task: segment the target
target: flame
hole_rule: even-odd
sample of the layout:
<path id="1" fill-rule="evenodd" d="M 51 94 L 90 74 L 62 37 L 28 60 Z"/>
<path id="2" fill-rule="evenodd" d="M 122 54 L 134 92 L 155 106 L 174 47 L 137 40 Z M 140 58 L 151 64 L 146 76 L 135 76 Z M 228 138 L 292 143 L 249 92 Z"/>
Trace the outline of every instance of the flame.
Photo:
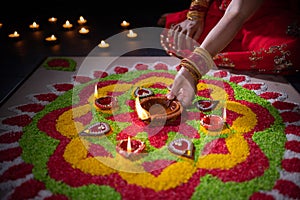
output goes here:
<path id="1" fill-rule="evenodd" d="M 132 150 L 130 137 L 128 137 L 127 144 L 127 152 L 131 152 Z"/>
<path id="2" fill-rule="evenodd" d="M 95 85 L 94 96 L 96 98 L 98 98 L 98 93 L 97 84 Z"/>
<path id="3" fill-rule="evenodd" d="M 226 121 L 227 115 L 226 106 L 224 106 L 223 111 L 223 119 L 225 123 Z"/>
<path id="4" fill-rule="evenodd" d="M 135 101 L 135 105 L 136 111 L 138 115 L 138 117 L 142 120 L 146 120 L 150 118 L 150 113 L 148 112 L 144 109 L 142 107 L 140 103 L 139 97 L 138 95 Z"/>

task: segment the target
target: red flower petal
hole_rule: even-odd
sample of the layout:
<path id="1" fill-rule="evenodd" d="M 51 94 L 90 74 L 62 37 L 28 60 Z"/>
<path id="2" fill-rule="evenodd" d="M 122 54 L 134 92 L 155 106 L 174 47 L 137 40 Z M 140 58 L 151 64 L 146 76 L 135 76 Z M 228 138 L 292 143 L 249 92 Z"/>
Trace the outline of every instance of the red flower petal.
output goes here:
<path id="1" fill-rule="evenodd" d="M 65 83 L 61 84 L 54 84 L 53 86 L 57 91 L 62 92 L 69 91 L 67 90 L 73 89 L 74 85 L 70 83 L 71 84 Z"/>
<path id="2" fill-rule="evenodd" d="M 36 113 L 44 109 L 45 106 L 41 104 L 36 103 L 33 103 L 29 104 L 18 106 L 15 108 L 23 112 L 32 112 Z"/>
<path id="3" fill-rule="evenodd" d="M 211 89 L 204 89 L 199 91 L 198 90 L 197 95 L 203 97 L 208 98 L 212 97 L 210 95 L 212 91 Z"/>
<path id="4" fill-rule="evenodd" d="M 6 161 L 11 161 L 20 156 L 22 152 L 22 151 L 21 147 L 16 147 L 14 148 L 8 149 L 0 151 L 0 160 L 1 162 Z"/>
<path id="5" fill-rule="evenodd" d="M 45 94 L 40 94 L 34 95 L 34 99 L 35 98 L 40 101 L 46 101 L 51 102 L 55 100 L 55 99 L 59 96 L 53 93 L 47 93 Z"/>
<path id="6" fill-rule="evenodd" d="M 21 115 L 10 117 L 7 118 L 2 121 L 2 124 L 4 124 L 12 126 L 17 126 L 24 127 L 31 123 L 32 122 L 32 118 L 30 116 L 23 114 L 25 115 Z"/>
<path id="7" fill-rule="evenodd" d="M 286 159 L 282 160 L 282 165 L 283 169 L 284 169 L 289 172 L 300 172 L 300 159 L 296 158 L 292 158 L 290 159 Z"/>
<path id="8" fill-rule="evenodd" d="M 53 67 L 57 67 L 57 66 L 61 67 L 65 67 L 66 68 L 70 66 L 70 62 L 69 64 L 68 60 L 64 59 L 56 58 L 58 59 L 51 59 L 51 60 L 47 62 L 48 66 Z"/>
<path id="9" fill-rule="evenodd" d="M 128 72 L 128 68 L 119 66 L 118 66 L 113 70 L 117 73 L 115 74 L 123 74 L 127 72 Z"/>
<path id="10" fill-rule="evenodd" d="M 11 199 L 18 200 L 29 199 L 33 198 L 37 195 L 40 190 L 44 190 L 45 188 L 45 187 L 44 183 L 36 180 L 31 179 L 23 183 L 15 189 L 12 195 L 11 194 Z"/>
<path id="11" fill-rule="evenodd" d="M 105 148 L 102 146 L 95 144 L 92 143 L 92 145 L 91 143 L 88 150 L 89 152 L 88 158 L 89 157 L 104 156 L 111 156 L 111 154 L 107 152 Z"/>
<path id="12" fill-rule="evenodd" d="M 168 70 L 168 66 L 166 64 L 162 63 L 158 63 L 153 67 L 157 70 Z"/>
<path id="13" fill-rule="evenodd" d="M 149 66 L 145 64 L 139 63 L 140 64 L 136 64 L 135 67 L 137 70 L 147 70 Z"/>
<path id="14" fill-rule="evenodd" d="M 275 99 L 281 96 L 282 94 L 278 92 L 274 92 L 269 91 L 265 92 L 259 95 L 261 97 L 265 99 Z"/>
<path id="15" fill-rule="evenodd" d="M 262 88 L 263 84 L 264 83 L 247 83 L 242 86 L 245 88 L 251 90 L 258 90 Z"/>
<path id="16" fill-rule="evenodd" d="M 237 84 L 242 82 L 245 81 L 246 81 L 246 76 L 242 75 L 233 75 L 235 76 L 231 76 L 229 80 L 231 82 L 233 82 Z"/>
<path id="17" fill-rule="evenodd" d="M 274 189 L 279 190 L 279 192 L 285 196 L 286 196 L 293 199 L 299 199 L 300 197 L 300 187 L 298 186 L 294 183 L 290 181 L 286 180 L 279 180 L 276 182 L 276 186 L 275 184 Z"/>
<path id="18" fill-rule="evenodd" d="M 10 143 L 17 142 L 21 137 L 23 133 L 24 132 L 8 132 L 8 133 L 1 135 L 0 138 L 1 143 Z"/>
<path id="19" fill-rule="evenodd" d="M 292 151 L 299 153 L 300 153 L 300 141 L 287 141 L 285 145 L 285 148 Z"/>
<path id="20" fill-rule="evenodd" d="M 300 113 L 287 111 L 288 112 L 284 112 L 280 114 L 283 119 L 284 122 L 290 122 L 288 123 L 300 121 Z"/>
<path id="21" fill-rule="evenodd" d="M 75 76 L 73 76 L 73 80 L 80 83 L 85 83 L 91 81 L 91 78 L 89 77 L 77 75 Z"/>
<path id="22" fill-rule="evenodd" d="M 86 113 L 86 114 L 81 116 L 77 118 L 76 117 L 76 121 L 82 123 L 84 125 L 86 125 L 90 123 L 93 117 L 92 114 L 92 112 L 90 112 Z"/>
<path id="23" fill-rule="evenodd" d="M 280 110 L 291 110 L 297 107 L 298 105 L 296 103 L 288 102 L 278 101 L 276 101 L 271 104 L 276 108 Z"/>
<path id="24" fill-rule="evenodd" d="M 176 161 L 168 160 L 154 160 L 156 161 L 149 162 L 145 162 L 142 164 L 143 166 L 146 171 L 151 173 L 152 175 L 156 176 L 156 177 L 160 175 L 163 170 L 170 165 Z"/>
<path id="25" fill-rule="evenodd" d="M 214 77 L 217 77 L 222 78 L 228 76 L 229 73 L 227 71 L 221 70 L 222 71 L 218 71 L 213 74 Z"/>
<path id="26" fill-rule="evenodd" d="M 288 125 L 285 129 L 285 133 L 288 134 L 293 134 L 299 136 L 300 136 L 300 126 L 292 125 Z"/>
<path id="27" fill-rule="evenodd" d="M 108 74 L 108 73 L 104 71 L 94 71 L 93 76 L 96 78 L 103 78 L 109 75 Z"/>
<path id="28" fill-rule="evenodd" d="M 213 154 L 228 154 L 229 152 L 227 148 L 226 143 L 224 138 L 220 138 L 215 140 L 214 140 L 206 144 L 202 152 L 202 155 Z"/>
<path id="29" fill-rule="evenodd" d="M 20 178 L 23 178 L 27 175 L 32 173 L 33 165 L 25 163 L 20 163 L 22 164 L 15 165 L 11 167 L 3 173 L 0 177 L 0 182 L 3 182 L 12 180 L 16 180 Z"/>
<path id="30" fill-rule="evenodd" d="M 255 193 L 251 196 L 249 200 L 274 200 L 276 199 L 272 196 L 264 193 L 256 192 L 258 193 Z"/>

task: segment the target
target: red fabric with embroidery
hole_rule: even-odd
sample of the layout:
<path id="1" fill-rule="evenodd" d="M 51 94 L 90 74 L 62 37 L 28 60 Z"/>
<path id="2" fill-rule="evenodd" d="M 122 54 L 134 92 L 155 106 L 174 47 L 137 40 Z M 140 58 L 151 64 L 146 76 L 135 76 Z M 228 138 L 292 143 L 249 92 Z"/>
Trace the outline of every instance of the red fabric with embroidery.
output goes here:
<path id="1" fill-rule="evenodd" d="M 263 73 L 267 73 L 271 74 L 275 73 L 288 74 L 293 73 L 300 69 L 300 46 L 299 37 L 288 35 L 286 32 L 288 26 L 295 22 L 300 22 L 300 17 L 293 13 L 288 8 L 289 5 L 287 1 L 279 0 L 266 0 L 260 9 L 247 21 L 239 32 L 228 46 L 224 50 L 214 57 L 214 60 L 217 66 L 222 67 L 233 67 L 234 69 L 249 70 L 255 70 Z M 231 0 L 226 0 L 220 1 L 214 0 L 210 6 L 205 19 L 205 25 L 203 33 L 198 41 L 200 44 L 209 32 L 217 23 L 223 15 L 230 1 Z M 176 24 L 186 19 L 186 16 L 188 9 L 167 15 L 166 20 L 166 28 L 170 28 L 172 24 Z"/>

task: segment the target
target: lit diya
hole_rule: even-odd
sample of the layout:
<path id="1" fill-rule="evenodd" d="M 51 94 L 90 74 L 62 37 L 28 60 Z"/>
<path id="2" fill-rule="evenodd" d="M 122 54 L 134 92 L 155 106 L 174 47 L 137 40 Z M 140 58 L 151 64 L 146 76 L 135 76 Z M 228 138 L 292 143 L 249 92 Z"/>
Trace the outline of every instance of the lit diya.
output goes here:
<path id="1" fill-rule="evenodd" d="M 104 122 L 98 122 L 90 126 L 79 134 L 81 136 L 101 136 L 106 134 L 110 132 L 111 129 L 108 123 Z"/>
<path id="2" fill-rule="evenodd" d="M 136 111 L 138 115 L 139 119 L 140 119 L 146 122 L 151 122 L 151 125 L 158 126 L 166 124 L 164 123 L 166 122 L 175 120 L 177 117 L 181 115 L 183 108 L 180 102 L 176 100 L 170 100 L 165 96 L 151 96 L 144 98 L 140 100 L 139 95 L 136 99 L 135 103 Z"/>
<path id="3" fill-rule="evenodd" d="M 213 115 L 214 114 L 210 115 L 207 115 L 202 118 L 201 121 L 200 120 L 202 126 L 206 128 L 207 130 L 212 131 L 218 131 L 222 130 L 224 126 L 224 122 L 223 118 L 217 115 Z"/>
<path id="4" fill-rule="evenodd" d="M 112 96 L 108 96 L 98 97 L 99 96 L 98 93 L 97 83 L 95 86 L 94 97 L 95 99 L 94 104 L 96 107 L 96 109 L 101 110 L 111 110 L 117 108 L 118 104 L 117 105 L 117 100 L 116 98 Z"/>
<path id="5" fill-rule="evenodd" d="M 133 139 L 129 137 L 127 138 L 129 139 L 120 140 L 117 144 L 116 148 L 117 152 L 126 158 L 139 158 L 138 154 L 139 155 L 144 151 L 145 147 L 145 146 L 144 142 L 138 139 Z"/>
<path id="6" fill-rule="evenodd" d="M 177 155 L 186 157 L 191 158 L 195 157 L 194 156 L 194 151 L 195 149 L 193 143 L 189 140 L 185 138 L 182 138 L 174 140 L 173 141 L 169 143 L 168 147 L 169 151 Z"/>
<path id="7" fill-rule="evenodd" d="M 95 101 L 95 105 L 98 109 L 103 110 L 111 110 L 116 108 L 117 106 L 117 99 L 115 97 L 109 96 L 103 96 L 105 97 L 96 98 Z"/>
<path id="8" fill-rule="evenodd" d="M 208 100 L 199 100 L 195 102 L 195 106 L 201 111 L 209 111 L 214 109 L 219 102 L 220 101 Z"/>
<path id="9" fill-rule="evenodd" d="M 137 87 L 135 91 L 134 92 L 135 97 L 139 96 L 140 98 L 149 97 L 147 96 L 152 96 L 154 94 L 150 89 L 142 87 Z"/>

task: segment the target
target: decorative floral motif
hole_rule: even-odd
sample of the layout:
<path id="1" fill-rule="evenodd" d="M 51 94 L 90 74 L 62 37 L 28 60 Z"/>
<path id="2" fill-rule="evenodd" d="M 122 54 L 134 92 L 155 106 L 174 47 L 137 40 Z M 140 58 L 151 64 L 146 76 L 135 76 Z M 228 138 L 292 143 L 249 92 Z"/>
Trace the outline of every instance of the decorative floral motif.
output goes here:
<path id="1" fill-rule="evenodd" d="M 77 63 L 76 61 L 70 58 L 63 58 L 60 57 L 56 58 L 50 58 L 46 59 L 43 65 L 46 69 L 53 70 L 70 71 L 75 71 Z"/>
<path id="2" fill-rule="evenodd" d="M 154 95 L 163 95 L 167 93 L 167 86 L 171 84 L 176 71 L 163 63 L 157 63 L 153 66 L 140 63 L 135 65 L 136 71 L 131 71 L 124 67 L 116 66 L 112 76 L 99 72 L 94 72 L 95 79 L 81 76 L 82 84 L 60 94 L 62 98 L 53 98 L 52 93 L 38 100 L 49 102 L 31 118 L 27 114 L 3 119 L 1 124 L 24 127 L 21 132 L 11 132 L 3 135 L 0 140 L 7 143 L 18 141 L 20 147 L 1 150 L 1 162 L 12 162 L 4 169 L 0 177 L 9 192 L 10 198 L 73 199 L 92 199 L 96 196 L 103 199 L 196 199 L 200 196 L 205 199 L 235 199 L 300 198 L 299 189 L 299 181 L 292 175 L 300 170 L 299 154 L 299 139 L 300 121 L 299 113 L 296 112 L 297 104 L 281 102 L 283 96 L 265 92 L 258 96 L 255 92 L 261 91 L 263 87 L 245 83 L 248 77 L 234 76 L 220 70 L 211 76 L 204 76 L 197 86 L 198 91 L 196 100 L 226 100 L 226 122 L 228 126 L 215 134 L 201 126 L 200 119 L 209 114 L 217 114 L 222 102 L 209 111 L 200 111 L 195 107 L 188 108 L 179 119 L 158 127 L 151 127 L 139 119 L 136 113 L 134 90 L 138 87 L 150 88 Z M 146 154 L 133 162 L 116 153 L 115 146 L 119 140 L 127 139 L 129 137 L 144 141 Z M 114 96 L 122 106 L 111 113 L 99 111 L 94 106 L 94 87 L 97 83 L 98 94 Z M 192 158 L 175 155 L 167 150 L 172 141 L 189 140 L 195 150 Z M 79 133 L 97 122 L 102 122 L 110 125 L 111 131 L 104 137 L 82 137 Z M 9 176 L 19 164 L 19 174 L 14 177 Z M 22 181 L 19 185 L 10 185 L 9 179 Z M 73 96 L 79 97 L 77 101 L 69 101 Z M 27 164 L 20 164 L 24 161 L 17 160 L 20 155 Z M 24 111 L 32 110 L 25 106 L 20 106 Z M 64 88 L 71 85 L 56 85 Z M 13 139 L 8 139 L 13 135 Z"/>

